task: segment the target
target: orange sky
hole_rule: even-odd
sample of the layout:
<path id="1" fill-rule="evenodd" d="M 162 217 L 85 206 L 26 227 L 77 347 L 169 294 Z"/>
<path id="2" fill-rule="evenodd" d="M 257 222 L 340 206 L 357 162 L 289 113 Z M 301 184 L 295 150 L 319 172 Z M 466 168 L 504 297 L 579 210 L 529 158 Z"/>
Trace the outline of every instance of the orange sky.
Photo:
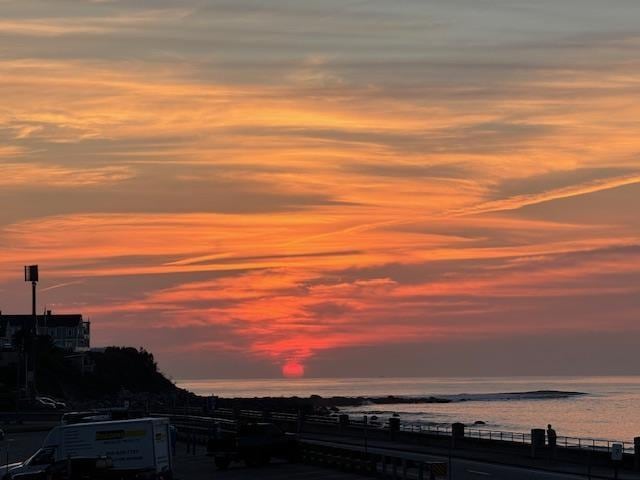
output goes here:
<path id="1" fill-rule="evenodd" d="M 153 349 L 165 370 L 178 377 L 286 375 L 341 375 L 330 359 L 335 354 L 358 366 L 353 372 L 376 375 L 365 363 L 381 349 L 420 349 L 466 342 L 515 344 L 527 336 L 594 334 L 640 335 L 637 324 L 640 308 L 640 141 L 638 1 L 621 0 L 612 5 L 593 0 L 546 2 L 478 2 L 286 1 L 87 1 L 0 1 L 0 309 L 17 313 L 28 308 L 28 290 L 21 282 L 21 265 L 39 262 L 42 273 L 40 308 L 83 313 L 93 320 L 93 345 L 136 344 Z M 390 373 L 401 374 L 408 366 L 390 356 Z M 466 358 L 451 371 L 465 373 Z"/>

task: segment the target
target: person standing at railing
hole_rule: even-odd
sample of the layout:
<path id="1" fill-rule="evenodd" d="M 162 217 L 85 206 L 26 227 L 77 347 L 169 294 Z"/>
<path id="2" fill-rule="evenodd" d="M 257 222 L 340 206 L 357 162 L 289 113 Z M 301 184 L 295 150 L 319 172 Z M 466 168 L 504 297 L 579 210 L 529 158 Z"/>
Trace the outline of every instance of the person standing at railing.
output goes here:
<path id="1" fill-rule="evenodd" d="M 553 429 L 551 424 L 548 424 L 547 429 L 547 443 L 549 447 L 552 457 L 555 453 L 555 451 L 557 443 L 557 435 L 555 430 Z"/>

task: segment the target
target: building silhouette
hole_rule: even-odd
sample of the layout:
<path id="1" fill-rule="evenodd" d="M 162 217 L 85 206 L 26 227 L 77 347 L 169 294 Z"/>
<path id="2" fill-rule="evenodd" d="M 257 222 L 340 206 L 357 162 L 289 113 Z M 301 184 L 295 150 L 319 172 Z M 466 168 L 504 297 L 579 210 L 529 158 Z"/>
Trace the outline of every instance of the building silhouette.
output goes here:
<path id="1" fill-rule="evenodd" d="M 56 347 L 71 352 L 84 352 L 90 350 L 90 321 L 84 321 L 81 314 L 54 314 L 49 310 L 43 315 L 35 316 L 36 324 L 34 329 L 34 317 L 29 314 L 6 315 L 0 312 L 0 345 L 3 349 L 12 348 L 14 337 L 23 327 L 31 331 L 35 331 L 38 336 L 50 336 Z"/>

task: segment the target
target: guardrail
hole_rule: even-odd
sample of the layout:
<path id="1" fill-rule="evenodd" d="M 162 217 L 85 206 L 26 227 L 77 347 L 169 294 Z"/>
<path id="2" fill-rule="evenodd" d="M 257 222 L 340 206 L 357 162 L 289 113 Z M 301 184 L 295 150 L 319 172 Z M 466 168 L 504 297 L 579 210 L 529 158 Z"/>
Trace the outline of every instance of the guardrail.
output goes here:
<path id="1" fill-rule="evenodd" d="M 18 411 L 0 412 L 0 422 L 5 423 L 20 423 L 27 422 L 50 421 L 60 421 L 63 414 L 67 412 L 67 410 L 41 410 L 37 411 Z"/>
<path id="2" fill-rule="evenodd" d="M 338 417 L 314 415 L 304 416 L 304 421 L 317 424 L 337 425 L 339 421 Z"/>
<path id="3" fill-rule="evenodd" d="M 422 454 L 393 451 L 387 449 L 366 447 L 332 442 L 312 440 L 301 440 L 300 445 L 302 459 L 309 463 L 317 463 L 344 470 L 382 477 L 400 478 L 404 480 L 414 479 L 419 480 L 434 480 L 447 477 L 448 466 L 446 461 Z"/>
<path id="4" fill-rule="evenodd" d="M 274 421 L 293 423 L 300 421 L 301 417 L 297 414 L 286 412 L 265 412 L 250 410 L 216 409 L 211 416 L 181 416 L 190 420 L 211 421 L 215 418 L 219 422 L 232 422 L 235 417 L 258 420 L 265 419 L 270 419 Z M 557 436 L 557 446 L 569 449 L 603 452 L 611 452 L 613 444 L 622 444 L 624 453 L 635 454 L 634 442 L 617 441 L 607 439 L 585 438 L 562 436 Z M 472 428 L 466 427 L 464 438 L 506 442 L 517 444 L 531 445 L 531 434 L 529 433 Z M 452 429 L 450 425 L 434 424 L 415 422 L 400 422 L 399 428 L 400 432 L 409 432 L 428 435 L 452 437 Z M 364 428 L 365 424 L 367 429 L 388 429 L 390 423 L 365 421 L 363 416 L 349 416 L 349 425 Z M 306 415 L 302 419 L 306 423 L 320 425 L 339 425 L 340 421 L 338 416 Z M 172 415 L 172 418 L 177 419 L 179 424 L 179 416 Z"/>
<path id="5" fill-rule="evenodd" d="M 610 453 L 612 449 L 612 444 L 622 444 L 624 453 L 633 454 L 635 451 L 634 442 L 615 441 L 604 439 L 597 439 L 581 438 L 560 436 L 557 440 L 557 445 L 562 447 L 569 448 L 583 449 L 597 451 L 604 451 Z"/>
<path id="6" fill-rule="evenodd" d="M 430 424 L 416 423 L 400 423 L 400 429 L 401 431 L 434 435 L 451 436 L 451 426 L 449 425 Z"/>
<path id="7" fill-rule="evenodd" d="M 611 452 L 613 444 L 622 444 L 624 453 L 633 454 L 635 450 L 633 442 L 627 442 L 604 439 L 586 438 L 563 436 L 557 436 L 557 446 L 561 447 L 596 451 Z M 472 428 L 465 428 L 465 438 L 489 440 L 490 441 L 500 441 L 531 445 L 531 434 L 528 433 Z M 403 431 L 436 435 L 451 436 L 451 426 L 446 425 L 415 423 L 401 423 L 400 430 Z"/>
<path id="8" fill-rule="evenodd" d="M 542 459 L 547 458 L 582 466 L 590 472 L 593 466 L 611 466 L 611 455 L 614 442 L 622 444 L 624 453 L 622 461 L 615 467 L 640 469 L 640 448 L 636 456 L 634 446 L 631 442 L 616 442 L 606 439 L 582 438 L 563 436 L 557 438 L 557 450 L 552 450 L 537 442 L 541 439 L 536 435 L 532 444 L 532 435 L 527 433 L 474 428 L 460 429 L 456 426 L 421 423 L 402 423 L 398 417 L 393 417 L 388 421 L 372 423 L 363 416 L 333 415 L 329 416 L 296 414 L 288 412 L 261 412 L 253 410 L 213 412 L 211 416 L 170 415 L 173 424 L 178 427 L 178 437 L 187 443 L 187 451 L 196 454 L 197 445 L 206 445 L 220 424 L 236 429 L 243 421 L 273 421 L 281 424 L 286 430 L 300 432 L 303 444 L 312 440 L 304 433 L 325 435 L 333 444 L 346 445 L 356 440 L 349 448 L 368 448 L 369 455 L 375 450 L 374 446 L 395 445 L 384 455 L 372 458 L 356 454 L 326 450 L 314 453 L 305 459 L 327 462 L 331 465 L 363 472 L 365 465 L 377 464 L 368 471 L 374 474 L 414 480 L 422 478 L 426 480 L 425 474 L 431 470 L 406 456 L 417 453 L 409 445 L 416 444 L 434 447 L 434 451 L 443 452 L 457 450 L 472 452 L 487 452 L 512 458 Z"/>
<path id="9" fill-rule="evenodd" d="M 427 455 L 343 443 L 302 439 L 299 443 L 301 460 L 311 463 L 319 463 L 329 467 L 387 478 L 410 480 L 434 480 L 447 476 L 447 462 Z M 206 445 L 217 425 L 237 426 L 237 422 L 228 418 L 175 414 L 170 416 L 173 425 L 177 426 L 179 438 L 187 443 L 188 452 L 196 454 L 196 445 Z M 298 420 L 298 415 L 280 412 L 268 413 L 253 411 L 239 411 L 243 419 L 258 420 L 268 416 L 272 418 L 279 417 L 287 421 Z M 304 420 L 313 423 L 338 425 L 336 417 L 307 416 Z M 166 415 L 166 413 L 155 413 L 152 415 Z"/>

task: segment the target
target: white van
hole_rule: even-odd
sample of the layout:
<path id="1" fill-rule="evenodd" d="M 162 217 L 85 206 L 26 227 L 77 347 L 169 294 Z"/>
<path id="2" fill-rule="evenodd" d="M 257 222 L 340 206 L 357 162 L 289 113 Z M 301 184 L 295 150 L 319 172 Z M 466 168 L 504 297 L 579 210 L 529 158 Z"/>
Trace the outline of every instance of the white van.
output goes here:
<path id="1" fill-rule="evenodd" d="M 148 478 L 167 480 L 172 478 L 172 464 L 169 420 L 164 418 L 144 418 L 128 420 L 85 423 L 56 426 L 47 436 L 41 449 L 29 459 L 21 464 L 10 467 L 11 475 L 22 473 L 42 471 L 50 465 L 67 459 L 82 458 L 109 459 L 113 471 L 136 474 L 148 474 Z"/>

